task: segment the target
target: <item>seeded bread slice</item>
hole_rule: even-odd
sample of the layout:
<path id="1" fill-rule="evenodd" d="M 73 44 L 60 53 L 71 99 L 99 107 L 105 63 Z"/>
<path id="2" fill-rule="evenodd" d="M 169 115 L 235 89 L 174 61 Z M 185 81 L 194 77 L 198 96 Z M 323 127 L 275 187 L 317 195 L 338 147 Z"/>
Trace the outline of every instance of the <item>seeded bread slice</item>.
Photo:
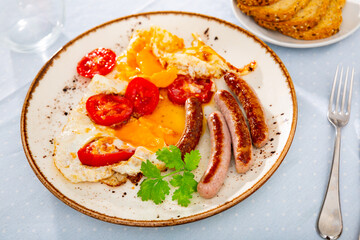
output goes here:
<path id="1" fill-rule="evenodd" d="M 297 12 L 303 8 L 308 4 L 310 0 L 280 0 L 275 3 L 268 6 L 248 6 L 238 2 L 238 8 L 246 14 L 254 17 L 255 18 L 273 22 L 290 20 Z"/>
<path id="2" fill-rule="evenodd" d="M 238 2 L 244 5 L 251 6 L 266 6 L 274 3 L 280 0 L 238 0 Z"/>
<path id="3" fill-rule="evenodd" d="M 342 20 L 342 9 L 345 4 L 345 0 L 330 0 L 330 4 L 324 17 L 320 20 L 318 24 L 309 30 L 305 31 L 291 32 L 281 32 L 284 34 L 297 39 L 308 40 L 314 40 L 326 38 L 331 36 L 335 34 L 339 31 Z"/>
<path id="4" fill-rule="evenodd" d="M 288 32 L 288 33 L 308 30 L 316 25 L 325 14 L 330 3 L 330 0 L 311 0 L 306 7 L 302 9 L 294 15 L 294 17 L 287 21 L 275 22 L 270 22 L 259 19 L 254 19 L 259 25 L 272 30 L 276 30 L 282 32 Z"/>

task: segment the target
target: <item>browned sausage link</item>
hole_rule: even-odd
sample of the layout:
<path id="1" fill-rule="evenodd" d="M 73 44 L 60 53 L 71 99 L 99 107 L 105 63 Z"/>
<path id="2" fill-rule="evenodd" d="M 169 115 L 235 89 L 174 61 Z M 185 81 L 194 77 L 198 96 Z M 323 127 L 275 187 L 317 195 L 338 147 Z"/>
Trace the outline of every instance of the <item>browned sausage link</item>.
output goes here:
<path id="1" fill-rule="evenodd" d="M 265 117 L 260 101 L 250 86 L 242 79 L 233 73 L 227 72 L 224 76 L 225 81 L 231 90 L 236 94 L 244 109 L 248 120 L 252 139 L 252 141 L 255 147 L 259 148 L 265 145 L 268 140 L 268 127 L 265 120 Z"/>
<path id="2" fill-rule="evenodd" d="M 215 101 L 220 110 L 224 116 L 231 135 L 236 169 L 238 173 L 244 173 L 249 170 L 253 163 L 252 152 L 252 147 L 250 133 L 241 110 L 237 102 L 233 96 L 229 92 L 225 90 L 219 90 L 215 95 Z"/>
<path id="3" fill-rule="evenodd" d="M 218 192 L 222 186 L 226 177 L 231 157 L 231 143 L 230 134 L 228 129 L 224 118 L 220 112 L 216 111 L 209 115 L 208 120 L 208 124 L 210 132 L 211 140 L 211 157 L 209 160 L 208 167 L 197 186 L 198 193 L 205 198 L 211 198 L 215 196 Z"/>
<path id="4" fill-rule="evenodd" d="M 203 112 L 201 102 L 195 97 L 191 97 L 186 100 L 185 105 L 186 115 L 185 124 L 185 128 L 180 139 L 179 140 L 176 145 L 179 148 L 183 155 L 195 149 L 196 145 L 197 146 L 202 133 L 203 123 Z"/>

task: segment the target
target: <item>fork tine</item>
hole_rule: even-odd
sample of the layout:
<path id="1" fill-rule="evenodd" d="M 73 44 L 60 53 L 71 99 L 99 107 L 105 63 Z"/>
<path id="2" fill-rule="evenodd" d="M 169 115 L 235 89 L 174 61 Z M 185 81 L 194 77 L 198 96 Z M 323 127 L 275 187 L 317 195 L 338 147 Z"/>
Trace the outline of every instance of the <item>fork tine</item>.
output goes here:
<path id="1" fill-rule="evenodd" d="M 354 77 L 354 66 L 352 69 L 352 74 L 350 83 L 349 94 L 348 103 L 348 107 L 347 111 L 350 115 L 351 105 L 352 92 Z"/>
<path id="2" fill-rule="evenodd" d="M 329 102 L 328 111 L 330 112 L 332 111 L 332 107 L 334 95 L 336 85 L 338 72 L 339 68 L 339 66 L 338 64 L 334 78 L 332 89 Z"/>
<path id="3" fill-rule="evenodd" d="M 349 71 L 349 67 L 347 67 L 345 79 L 343 90 L 342 100 L 341 113 L 344 113 L 345 100 L 346 96 L 347 88 L 348 77 Z"/>
<path id="4" fill-rule="evenodd" d="M 336 98 L 335 112 L 337 112 L 339 108 L 339 102 L 341 90 L 341 88 L 343 77 L 343 67 L 341 67 L 340 77 L 338 85 L 337 97 Z"/>

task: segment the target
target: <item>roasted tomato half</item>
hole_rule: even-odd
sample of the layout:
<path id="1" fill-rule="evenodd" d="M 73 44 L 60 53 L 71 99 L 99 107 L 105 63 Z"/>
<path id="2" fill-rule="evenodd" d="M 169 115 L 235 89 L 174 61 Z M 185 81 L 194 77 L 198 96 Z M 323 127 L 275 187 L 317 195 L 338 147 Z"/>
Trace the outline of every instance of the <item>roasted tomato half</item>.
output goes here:
<path id="1" fill-rule="evenodd" d="M 86 165 L 91 166 L 97 167 L 110 165 L 118 162 L 127 160 L 135 153 L 135 149 L 132 148 L 120 149 L 114 145 L 114 138 L 109 137 L 105 137 L 94 141 L 90 142 L 81 148 L 77 153 L 78 157 L 82 164 Z"/>
<path id="2" fill-rule="evenodd" d="M 105 126 L 109 126 L 121 123 L 129 119 L 133 111 L 133 106 L 132 102 L 128 99 L 124 97 L 118 95 L 110 94 L 100 94 L 89 97 L 86 103 L 86 107 L 89 117 L 97 124 Z"/>
<path id="3" fill-rule="evenodd" d="M 137 117 L 150 114 L 154 111 L 159 101 L 159 89 L 151 82 L 145 79 L 140 77 L 136 77 L 129 83 L 126 90 L 125 97 L 133 103 L 135 116 Z"/>
<path id="4" fill-rule="evenodd" d="M 212 84 L 213 84 L 211 80 L 207 78 L 192 78 L 187 75 L 178 75 L 174 82 L 168 86 L 167 90 L 169 99 L 173 102 L 181 105 L 185 104 L 186 99 L 193 96 L 198 98 L 202 103 L 206 103 L 210 101 L 213 94 L 212 88 Z"/>
<path id="5" fill-rule="evenodd" d="M 115 65 L 116 61 L 116 55 L 112 50 L 103 48 L 98 48 L 89 53 L 80 60 L 77 66 L 77 72 L 82 76 L 87 78 L 91 78 L 96 74 L 105 75 L 111 72 Z"/>

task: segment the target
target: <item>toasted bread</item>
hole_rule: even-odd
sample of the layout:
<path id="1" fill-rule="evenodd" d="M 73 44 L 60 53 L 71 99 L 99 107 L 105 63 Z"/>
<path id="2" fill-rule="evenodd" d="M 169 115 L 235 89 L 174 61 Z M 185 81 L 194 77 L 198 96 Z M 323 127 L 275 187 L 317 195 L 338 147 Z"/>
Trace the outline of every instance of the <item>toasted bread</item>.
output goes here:
<path id="1" fill-rule="evenodd" d="M 290 20 L 298 11 L 302 9 L 308 4 L 310 0 L 280 0 L 273 4 L 266 6 L 249 6 L 245 5 L 238 1 L 238 8 L 246 14 L 254 17 L 255 18 L 267 21 L 274 21 L 272 22 L 285 21 Z"/>
<path id="2" fill-rule="evenodd" d="M 244 5 L 251 6 L 266 6 L 274 3 L 280 0 L 239 0 L 237 1 Z"/>
<path id="3" fill-rule="evenodd" d="M 313 40 L 326 38 L 331 36 L 335 34 L 339 31 L 342 20 L 342 9 L 345 3 L 345 0 L 330 0 L 330 3 L 326 13 L 321 19 L 318 24 L 309 30 L 305 31 L 291 32 L 281 32 L 285 35 L 298 39 L 309 40 Z"/>
<path id="4" fill-rule="evenodd" d="M 282 32 L 286 32 L 288 33 L 308 30 L 318 24 L 320 20 L 325 14 L 330 3 L 330 0 L 311 0 L 306 7 L 302 9 L 294 15 L 294 17 L 287 21 L 275 22 L 270 22 L 255 18 L 255 20 L 259 25 L 272 30 L 276 30 Z"/>

